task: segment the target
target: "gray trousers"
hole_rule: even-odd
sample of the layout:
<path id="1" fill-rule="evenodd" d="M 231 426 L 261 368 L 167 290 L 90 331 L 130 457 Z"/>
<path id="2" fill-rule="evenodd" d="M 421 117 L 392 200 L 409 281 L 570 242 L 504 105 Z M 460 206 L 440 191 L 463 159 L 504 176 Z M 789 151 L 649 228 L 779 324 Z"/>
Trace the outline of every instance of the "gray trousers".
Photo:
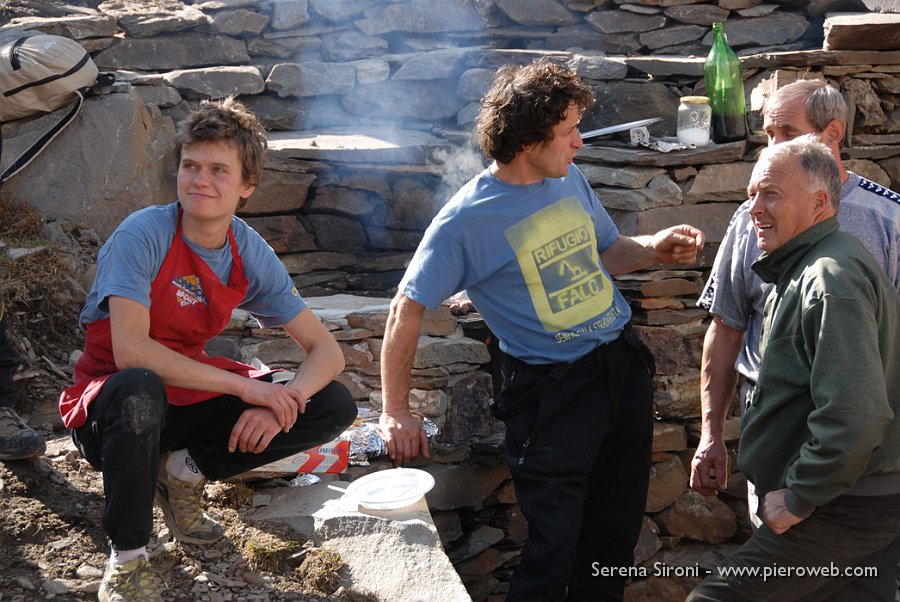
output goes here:
<path id="1" fill-rule="evenodd" d="M 815 602 L 893 602 L 897 593 L 896 571 L 900 550 L 900 493 L 886 496 L 841 496 L 816 510 L 810 517 L 779 536 L 763 525 L 722 567 L 718 567 L 686 598 L 690 602 L 728 601 L 761 602 L 769 600 Z"/>

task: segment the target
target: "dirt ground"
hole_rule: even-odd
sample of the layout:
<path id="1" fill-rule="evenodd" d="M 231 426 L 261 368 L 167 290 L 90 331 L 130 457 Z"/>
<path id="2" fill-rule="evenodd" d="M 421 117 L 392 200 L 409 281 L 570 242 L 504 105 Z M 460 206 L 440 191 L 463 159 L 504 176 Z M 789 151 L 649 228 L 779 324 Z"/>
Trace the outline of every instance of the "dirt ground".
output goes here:
<path id="1" fill-rule="evenodd" d="M 102 477 L 80 457 L 67 436 L 60 436 L 50 442 L 45 457 L 30 461 L 0 463 L 0 600 L 94 600 L 109 551 L 100 522 L 103 503 Z M 231 600 L 263 601 L 290 600 L 316 601 L 373 599 L 339 588 L 341 561 L 325 550 L 318 550 L 275 525 L 249 524 L 244 517 L 252 502 L 252 490 L 239 484 L 215 484 L 207 486 L 208 510 L 225 528 L 226 538 L 208 547 L 172 542 L 159 510 L 155 509 L 155 536 L 149 548 L 165 600 L 184 602 L 200 600 L 220 601 Z"/>
<path id="2" fill-rule="evenodd" d="M 37 215 L 22 208 L 8 206 L 0 196 L 0 278 L 9 319 L 9 337 L 22 355 L 22 364 L 15 377 L 20 390 L 19 413 L 48 438 L 48 451 L 40 459 L 0 463 L 0 601 L 35 600 L 94 600 L 109 551 L 101 525 L 103 501 L 102 475 L 81 458 L 59 420 L 56 403 L 60 390 L 72 382 L 72 352 L 81 348 L 84 342 L 76 323 L 85 291 L 89 284 L 100 240 L 89 229 L 68 223 L 49 229 Z M 227 536 L 213 546 L 198 546 L 172 542 L 159 510 L 155 509 L 155 538 L 149 545 L 166 601 L 263 601 L 288 600 L 321 601 L 368 601 L 376 598 L 340 587 L 341 561 L 331 552 L 316 549 L 275 525 L 251 524 L 245 518 L 252 505 L 253 489 L 286 485 L 286 480 L 276 479 L 252 484 L 213 484 L 207 486 L 207 511 L 223 525 Z"/>

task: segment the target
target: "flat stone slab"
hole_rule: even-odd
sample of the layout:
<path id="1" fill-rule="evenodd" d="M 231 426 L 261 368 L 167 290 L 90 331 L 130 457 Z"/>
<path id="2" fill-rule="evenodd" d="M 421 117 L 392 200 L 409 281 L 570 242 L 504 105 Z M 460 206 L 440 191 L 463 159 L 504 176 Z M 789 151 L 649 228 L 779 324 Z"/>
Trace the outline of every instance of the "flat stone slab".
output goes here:
<path id="1" fill-rule="evenodd" d="M 349 483 L 336 481 L 322 482 L 310 486 L 281 488 L 271 493 L 267 505 L 259 507 L 248 516 L 249 520 L 274 522 L 288 525 L 320 546 L 337 552 L 347 567 L 352 589 L 371 592 L 380 600 L 402 600 L 412 602 L 471 602 L 471 598 L 444 550 L 424 497 L 411 506 L 393 510 L 370 510 L 361 507 L 334 488 L 345 488 Z"/>
<path id="2" fill-rule="evenodd" d="M 885 14 L 869 13 L 867 14 L 852 14 L 831 16 L 826 18 L 823 26 L 824 32 L 824 38 L 823 49 L 828 50 L 894 50 L 900 47 L 900 14 Z"/>
<path id="3" fill-rule="evenodd" d="M 640 56 L 626 57 L 623 62 L 627 65 L 648 74 L 659 77 L 675 75 L 702 76 L 706 57 L 657 56 Z"/>
<path id="4" fill-rule="evenodd" d="M 771 68 L 792 66 L 797 67 L 838 66 L 857 65 L 891 65 L 900 64 L 900 50 L 887 51 L 867 50 L 808 50 L 802 51 L 768 52 L 741 57 L 742 68 Z"/>
<path id="5" fill-rule="evenodd" d="M 608 163 L 634 165 L 648 165 L 657 167 L 668 166 L 734 162 L 741 159 L 746 149 L 746 141 L 740 141 L 724 144 L 713 144 L 693 149 L 685 149 L 664 153 L 644 148 L 625 146 L 599 145 L 587 145 L 578 150 L 577 158 L 585 161 L 596 160 L 602 163 Z"/>
<path id="6" fill-rule="evenodd" d="M 311 297 L 303 297 L 308 305 L 320 319 L 328 321 L 343 321 L 347 314 L 354 313 L 383 313 L 387 316 L 391 298 L 367 297 L 343 294 L 329 296 Z"/>
<path id="7" fill-rule="evenodd" d="M 743 68 L 774 68 L 788 66 L 804 67 L 813 66 L 857 65 L 890 65 L 900 63 L 900 51 L 894 50 L 896 44 L 890 47 L 891 41 L 885 42 L 876 35 L 870 46 L 850 49 L 832 49 L 757 53 L 739 57 Z M 647 74 L 659 77 L 667 77 L 675 75 L 694 76 L 702 76 L 706 56 L 698 57 L 653 55 L 649 56 L 630 56 L 623 59 L 625 64 Z M 884 27 L 896 28 L 900 18 L 896 15 L 875 16 L 885 22 Z M 826 20 L 826 24 L 832 22 L 837 34 L 838 29 L 844 22 L 835 17 Z"/>
<path id="8" fill-rule="evenodd" d="M 269 153 L 274 158 L 307 159 L 325 161 L 367 163 L 401 163 L 416 164 L 440 162 L 436 154 L 439 150 L 445 153 L 452 144 L 424 132 L 392 129 L 356 129 L 352 131 L 333 130 L 328 132 L 271 132 L 268 141 Z"/>

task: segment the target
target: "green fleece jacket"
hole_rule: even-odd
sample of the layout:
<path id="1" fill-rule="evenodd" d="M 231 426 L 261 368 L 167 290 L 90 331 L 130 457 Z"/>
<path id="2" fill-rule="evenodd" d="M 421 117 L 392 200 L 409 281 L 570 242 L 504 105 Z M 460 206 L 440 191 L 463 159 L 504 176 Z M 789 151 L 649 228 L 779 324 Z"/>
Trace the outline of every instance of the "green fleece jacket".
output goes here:
<path id="1" fill-rule="evenodd" d="M 813 226 L 770 254 L 764 252 L 752 267 L 764 281 L 776 284 L 767 300 L 761 344 L 762 362 L 758 383 L 751 404 L 743 416 L 739 455 L 739 467 L 756 486 L 761 499 L 767 492 L 789 487 L 786 503 L 792 512 L 803 517 L 842 494 L 849 493 L 865 479 L 881 480 L 885 493 L 900 493 L 900 419 L 894 419 L 900 411 L 900 297 L 877 262 L 855 237 L 838 231 L 837 219 L 830 218 Z"/>

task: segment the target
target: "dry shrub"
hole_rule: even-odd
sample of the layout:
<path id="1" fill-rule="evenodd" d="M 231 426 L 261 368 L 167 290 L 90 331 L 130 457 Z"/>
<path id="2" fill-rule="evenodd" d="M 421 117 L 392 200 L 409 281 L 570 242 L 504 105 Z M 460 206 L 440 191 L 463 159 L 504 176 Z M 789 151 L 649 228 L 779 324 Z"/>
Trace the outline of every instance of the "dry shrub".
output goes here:
<path id="1" fill-rule="evenodd" d="M 75 331 L 80 304 L 72 297 L 69 273 L 72 268 L 71 258 L 48 242 L 39 238 L 42 220 L 37 211 L 30 207 L 13 205 L 0 196 L 0 241 L 9 247 L 44 247 L 45 250 L 13 260 L 4 252 L 0 254 L 0 277 L 3 299 L 9 312 L 9 328 L 11 333 L 28 337 L 38 355 L 53 356 L 53 350 L 59 347 L 61 342 L 68 342 L 78 337 Z"/>

